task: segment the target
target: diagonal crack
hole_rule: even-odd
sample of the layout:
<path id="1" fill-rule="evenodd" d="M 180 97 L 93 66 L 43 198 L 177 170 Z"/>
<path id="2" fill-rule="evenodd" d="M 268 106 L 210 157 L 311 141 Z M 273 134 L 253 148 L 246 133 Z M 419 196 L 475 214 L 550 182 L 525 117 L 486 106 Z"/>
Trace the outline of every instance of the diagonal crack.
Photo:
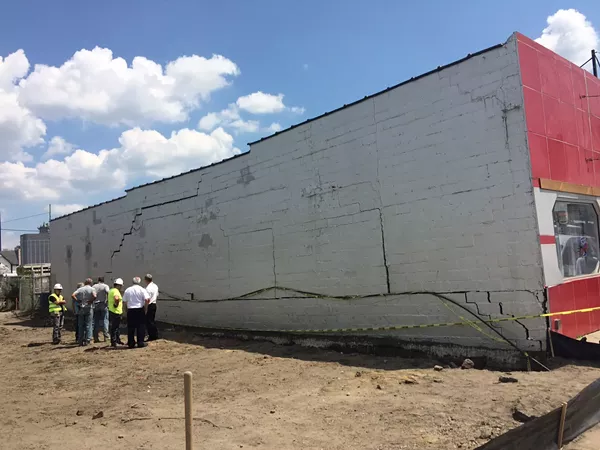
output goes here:
<path id="1" fill-rule="evenodd" d="M 157 203 L 150 205 L 142 206 L 141 208 L 137 209 L 131 224 L 129 231 L 125 232 L 122 236 L 118 249 L 113 251 L 111 255 L 111 267 L 112 265 L 112 261 L 115 255 L 120 252 L 124 244 L 126 237 L 132 235 L 134 231 L 138 231 L 135 227 L 136 222 L 138 217 L 142 216 L 144 210 L 154 208 L 195 198 L 199 196 L 200 184 L 202 180 L 200 179 L 197 184 L 196 190 L 195 194 L 180 198 L 163 202 Z"/>

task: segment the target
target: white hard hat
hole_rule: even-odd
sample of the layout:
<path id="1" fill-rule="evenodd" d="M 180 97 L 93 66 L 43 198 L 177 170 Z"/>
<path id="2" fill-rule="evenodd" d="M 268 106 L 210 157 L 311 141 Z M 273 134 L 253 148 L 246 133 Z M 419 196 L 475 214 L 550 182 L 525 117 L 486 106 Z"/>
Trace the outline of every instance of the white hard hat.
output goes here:
<path id="1" fill-rule="evenodd" d="M 123 280 L 121 278 L 117 278 L 116 280 L 115 278 L 114 284 L 123 286 Z"/>
<path id="2" fill-rule="evenodd" d="M 58 283 L 54 285 L 54 290 L 62 290 L 63 288 L 61 284 L 59 283 Z"/>

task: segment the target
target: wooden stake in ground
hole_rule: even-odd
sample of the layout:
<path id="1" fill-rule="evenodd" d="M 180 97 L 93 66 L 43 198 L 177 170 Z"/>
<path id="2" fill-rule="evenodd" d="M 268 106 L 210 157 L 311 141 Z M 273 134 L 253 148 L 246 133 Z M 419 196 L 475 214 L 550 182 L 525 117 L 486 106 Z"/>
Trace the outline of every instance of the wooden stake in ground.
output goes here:
<path id="1" fill-rule="evenodd" d="M 560 421 L 559 423 L 558 438 L 557 444 L 559 449 L 563 449 L 563 444 L 564 428 L 566 416 L 567 408 L 567 404 L 566 402 L 562 404 L 562 405 Z"/>
<path id="2" fill-rule="evenodd" d="M 184 373 L 184 391 L 185 413 L 185 424 L 186 446 L 186 450 L 193 450 L 193 443 L 192 424 L 193 420 L 192 415 L 192 373 L 188 371 Z"/>
<path id="3" fill-rule="evenodd" d="M 551 352 L 551 355 L 553 359 L 555 356 L 552 340 L 551 330 L 549 327 L 547 331 L 548 336 L 549 344 Z"/>

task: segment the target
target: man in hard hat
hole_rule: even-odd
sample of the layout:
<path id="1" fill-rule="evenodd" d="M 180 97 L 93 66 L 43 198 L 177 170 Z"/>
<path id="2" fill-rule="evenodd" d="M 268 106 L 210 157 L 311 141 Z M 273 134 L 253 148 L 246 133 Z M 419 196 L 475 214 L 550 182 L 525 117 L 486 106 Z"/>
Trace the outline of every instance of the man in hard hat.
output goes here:
<path id="1" fill-rule="evenodd" d="M 111 346 L 116 348 L 118 344 L 123 345 L 123 343 L 120 338 L 120 333 L 119 329 L 120 325 L 123 308 L 121 290 L 123 286 L 123 280 L 120 278 L 114 279 L 113 288 L 109 290 L 108 297 L 108 306 L 110 325 L 110 332 Z"/>
<path id="2" fill-rule="evenodd" d="M 141 281 L 141 277 L 133 277 L 133 285 L 126 289 L 123 297 L 123 301 L 127 306 L 128 345 L 129 348 L 135 348 L 136 344 L 136 336 L 137 338 L 137 347 L 141 348 L 147 345 L 144 341 L 145 333 L 146 310 L 150 300 L 150 296 L 146 290 L 140 285 Z"/>
<path id="3" fill-rule="evenodd" d="M 61 340 L 61 330 L 64 323 L 64 313 L 63 309 L 66 302 L 61 294 L 63 289 L 61 284 L 58 283 L 54 285 L 53 293 L 49 297 L 49 311 L 53 325 L 52 344 L 60 344 Z"/>

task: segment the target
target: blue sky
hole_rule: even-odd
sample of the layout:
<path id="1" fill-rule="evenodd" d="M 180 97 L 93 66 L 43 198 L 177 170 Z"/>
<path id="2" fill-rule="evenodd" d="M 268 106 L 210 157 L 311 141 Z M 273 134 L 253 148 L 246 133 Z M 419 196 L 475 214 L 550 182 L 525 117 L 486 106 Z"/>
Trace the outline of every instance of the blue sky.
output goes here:
<path id="1" fill-rule="evenodd" d="M 600 30 L 600 10 L 593 0 L 566 2 L 553 1 L 457 2 L 433 1 L 419 2 L 338 0 L 291 2 L 258 0 L 221 2 L 144 0 L 84 2 L 57 0 L 50 2 L 9 2 L 3 6 L 3 23 L 0 29 L 0 57 L 6 58 L 21 48 L 25 53 L 10 60 L 11 83 L 2 85 L 2 66 L 0 61 L 0 102 L 14 102 L 7 110 L 13 117 L 0 116 L 0 209 L 3 221 L 44 212 L 45 206 L 51 202 L 60 213 L 122 195 L 124 188 L 210 162 L 247 149 L 246 143 L 271 133 L 278 125 L 284 128 L 481 49 L 505 41 L 514 30 L 534 38 L 540 37 L 549 17 L 561 9 L 575 8 Z M 57 72 L 79 49 L 110 48 L 113 58 L 123 58 L 130 66 L 134 57 L 142 56 L 164 67 L 181 57 L 222 55 L 226 62 L 218 62 L 217 79 L 189 80 L 209 65 L 186 58 L 175 91 L 165 91 L 170 100 L 153 104 L 152 89 L 137 86 L 129 77 L 122 97 L 111 98 L 121 80 L 86 79 L 102 70 L 102 61 L 95 61 L 98 67 L 76 67 L 66 74 Z M 103 107 L 92 107 L 83 95 L 79 99 L 65 97 L 74 82 L 73 73 L 83 73 L 88 95 L 102 92 Z M 44 217 L 6 223 L 3 228 L 34 229 Z M 3 248 L 16 245 L 19 232 L 3 232 Z M 156 155 L 175 150 L 174 164 L 165 166 Z M 35 80 L 31 74 L 37 63 L 57 68 L 40 72 Z M 209 126 L 199 128 L 199 120 L 212 112 Z M 172 140 L 171 133 L 184 129 L 193 130 Z M 224 133 L 210 134 L 220 126 Z M 26 89 L 18 84 L 29 79 Z M 245 97 L 258 92 L 269 95 Z M 88 172 L 90 184 L 82 178 Z M 45 154 L 51 145 L 53 155 Z M 139 127 L 140 132 L 127 133 Z"/>

